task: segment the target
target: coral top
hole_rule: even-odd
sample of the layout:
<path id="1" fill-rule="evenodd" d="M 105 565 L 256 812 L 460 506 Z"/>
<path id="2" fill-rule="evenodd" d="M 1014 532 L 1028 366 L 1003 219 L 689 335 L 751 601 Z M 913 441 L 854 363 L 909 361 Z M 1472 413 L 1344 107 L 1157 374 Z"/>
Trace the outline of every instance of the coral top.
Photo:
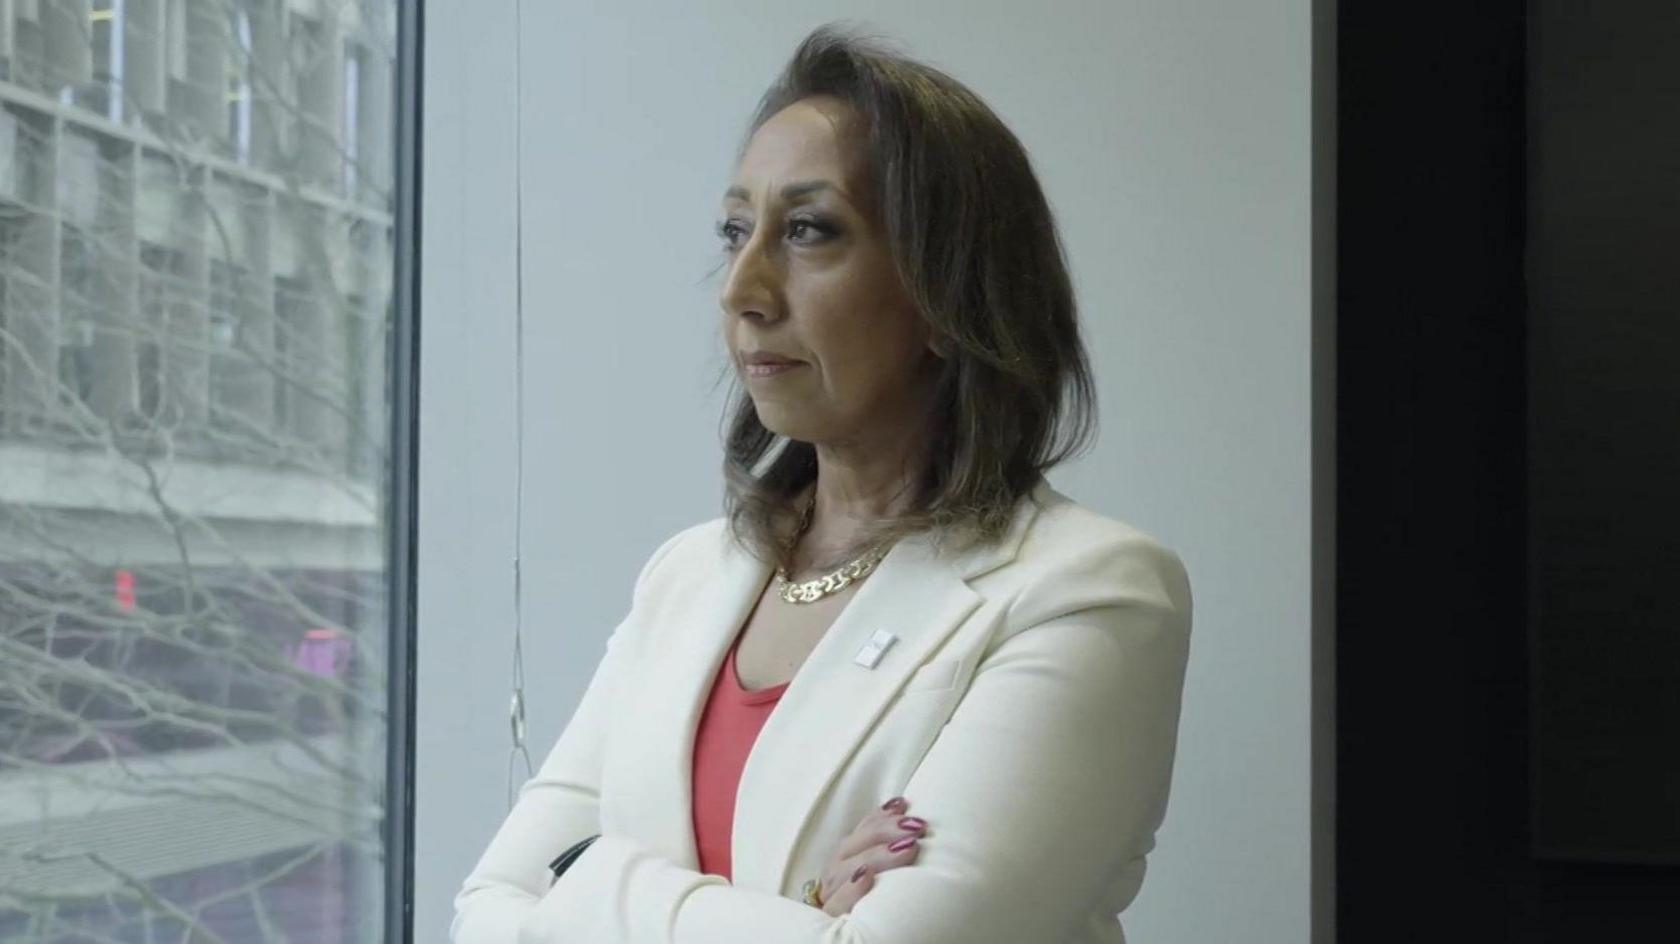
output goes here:
<path id="1" fill-rule="evenodd" d="M 739 635 L 724 659 L 698 725 L 693 753 L 693 823 L 701 872 L 732 878 L 731 842 L 738 783 L 744 764 L 761 728 L 790 682 L 755 691 L 744 690 L 736 673 L 736 651 L 740 642 Z"/>

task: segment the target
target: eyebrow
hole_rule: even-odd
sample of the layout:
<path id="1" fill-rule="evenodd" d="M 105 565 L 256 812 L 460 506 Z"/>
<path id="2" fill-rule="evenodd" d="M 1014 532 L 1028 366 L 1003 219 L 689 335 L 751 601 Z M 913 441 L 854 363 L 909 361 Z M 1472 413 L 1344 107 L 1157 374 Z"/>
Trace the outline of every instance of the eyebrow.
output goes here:
<path id="1" fill-rule="evenodd" d="M 784 201 L 791 201 L 816 191 L 832 189 L 844 196 L 844 192 L 827 180 L 811 180 L 792 183 L 782 189 L 781 196 Z M 726 190 L 725 199 L 736 199 L 750 203 L 750 194 L 743 186 L 735 185 Z"/>

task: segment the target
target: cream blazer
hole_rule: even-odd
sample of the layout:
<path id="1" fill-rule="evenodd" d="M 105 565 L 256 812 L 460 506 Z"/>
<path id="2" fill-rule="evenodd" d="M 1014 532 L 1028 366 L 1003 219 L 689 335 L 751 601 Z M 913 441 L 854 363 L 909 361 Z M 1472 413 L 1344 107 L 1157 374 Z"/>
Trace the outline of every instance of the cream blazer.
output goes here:
<path id="1" fill-rule="evenodd" d="M 451 937 L 459 944 L 1029 944 L 1125 942 L 1118 915 L 1136 897 L 1167 806 L 1191 627 L 1191 591 L 1180 557 L 1144 532 L 1074 503 L 1041 480 L 1001 541 L 962 553 L 939 553 L 924 536 L 898 542 L 863 583 L 795 675 L 759 734 L 741 775 L 733 831 L 733 881 L 700 872 L 691 819 L 691 742 L 715 674 L 769 574 L 769 568 L 731 543 L 722 517 L 683 530 L 658 547 L 637 578 L 629 612 L 615 630 L 576 711 L 459 892 Z M 885 871 L 849 914 L 836 918 L 799 901 L 800 890 L 866 814 L 897 794 L 930 823 L 916 863 Z M 545 866 L 573 842 L 602 834 L 555 883 Z M 897 637 L 872 669 L 856 661 L 859 652 L 880 629 Z"/>

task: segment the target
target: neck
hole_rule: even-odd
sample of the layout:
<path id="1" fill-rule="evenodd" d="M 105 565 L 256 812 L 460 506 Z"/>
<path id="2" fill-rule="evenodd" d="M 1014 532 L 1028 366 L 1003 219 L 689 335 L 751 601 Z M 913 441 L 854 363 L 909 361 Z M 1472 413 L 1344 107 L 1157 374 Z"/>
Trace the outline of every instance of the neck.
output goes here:
<path id="1" fill-rule="evenodd" d="M 881 519 L 903 511 L 916 497 L 919 454 L 873 448 L 857 449 L 827 444 L 817 445 L 818 471 L 810 524 L 800 541 L 794 557 L 800 570 L 825 566 L 843 557 L 848 559 L 866 549 L 856 546 L 866 530 Z"/>
<path id="2" fill-rule="evenodd" d="M 901 463 L 866 462 L 854 464 L 823 460 L 823 450 L 819 447 L 815 502 L 811 531 L 833 533 L 856 529 L 904 509 L 914 498 L 915 472 Z"/>
<path id="3" fill-rule="evenodd" d="M 899 422 L 870 424 L 867 434 L 832 439 L 815 443 L 817 469 L 810 523 L 795 551 L 795 562 L 802 568 L 824 564 L 842 557 L 848 559 L 868 549 L 857 545 L 867 530 L 883 519 L 902 512 L 918 498 L 921 470 L 925 467 L 934 400 L 933 387 L 937 374 L 929 371 L 918 388 L 905 398 L 906 407 L 886 413 L 899 417 Z M 811 489 L 800 498 L 810 501 Z"/>

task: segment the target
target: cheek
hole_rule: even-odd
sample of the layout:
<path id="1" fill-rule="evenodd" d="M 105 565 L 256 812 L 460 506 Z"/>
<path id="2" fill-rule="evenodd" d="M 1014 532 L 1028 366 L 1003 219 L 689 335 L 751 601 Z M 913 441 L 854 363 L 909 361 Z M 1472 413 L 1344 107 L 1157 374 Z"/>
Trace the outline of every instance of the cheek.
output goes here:
<path id="1" fill-rule="evenodd" d="M 899 388 L 910 384 L 910 375 L 920 360 L 923 338 L 920 321 L 900 290 L 880 272 L 855 270 L 809 285 L 803 299 L 793 301 L 804 314 L 797 333 L 820 367 L 824 386 L 840 397 L 870 401 L 891 398 Z"/>
<path id="2" fill-rule="evenodd" d="M 851 323 L 825 332 L 815 348 L 820 358 L 824 385 L 835 394 L 849 401 L 874 403 L 894 399 L 912 383 L 914 370 L 919 361 L 915 339 L 899 323 L 883 320 L 856 319 Z"/>

